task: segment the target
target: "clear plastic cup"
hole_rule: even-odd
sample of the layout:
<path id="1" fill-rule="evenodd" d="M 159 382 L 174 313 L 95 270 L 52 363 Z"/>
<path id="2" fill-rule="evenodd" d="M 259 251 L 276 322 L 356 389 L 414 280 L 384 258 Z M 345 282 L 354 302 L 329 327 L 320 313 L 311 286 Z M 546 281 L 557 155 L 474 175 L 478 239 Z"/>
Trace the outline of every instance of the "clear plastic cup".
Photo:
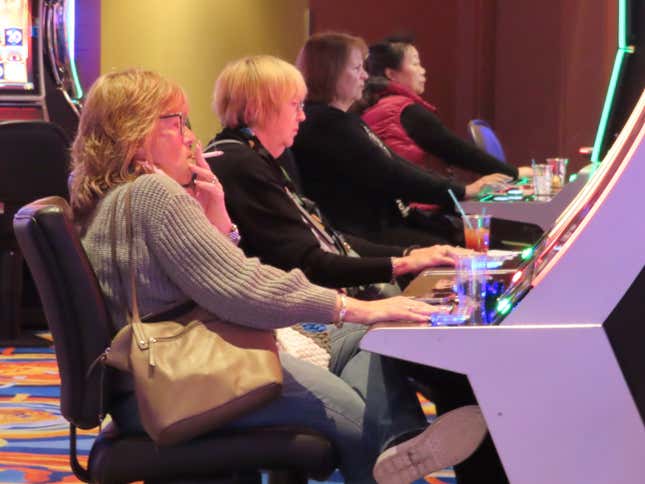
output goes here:
<path id="1" fill-rule="evenodd" d="M 457 295 L 458 303 L 458 309 L 460 314 L 469 315 L 466 324 L 481 324 L 485 322 L 485 304 L 487 269 L 487 257 L 484 253 L 475 255 L 463 256 L 458 258 L 455 268 L 456 273 L 455 280 L 455 291 Z"/>
<path id="2" fill-rule="evenodd" d="M 533 178 L 534 194 L 537 199 L 549 198 L 552 192 L 551 188 L 552 182 L 552 169 L 550 165 L 546 164 L 535 164 L 533 167 Z"/>
<path id="3" fill-rule="evenodd" d="M 490 225 L 491 215 L 473 214 L 463 216 L 465 247 L 482 253 L 488 252 L 490 240 Z"/>
<path id="4" fill-rule="evenodd" d="M 567 167 L 569 160 L 566 158 L 555 157 L 557 158 L 547 158 L 546 163 L 551 166 L 552 174 L 552 184 L 551 182 L 552 189 L 557 190 L 561 189 L 566 182 L 566 177 Z"/>

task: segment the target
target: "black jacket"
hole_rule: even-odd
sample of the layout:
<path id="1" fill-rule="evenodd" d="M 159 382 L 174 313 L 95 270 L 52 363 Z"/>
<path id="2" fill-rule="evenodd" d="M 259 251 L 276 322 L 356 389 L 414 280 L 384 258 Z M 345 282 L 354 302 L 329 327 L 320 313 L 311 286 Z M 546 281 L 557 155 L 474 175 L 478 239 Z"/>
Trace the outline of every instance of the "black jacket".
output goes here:
<path id="1" fill-rule="evenodd" d="M 224 151 L 224 155 L 209 159 L 210 166 L 224 187 L 227 208 L 242 237 L 241 247 L 248 256 L 257 256 L 265 263 L 287 270 L 299 267 L 313 283 L 334 288 L 355 286 L 378 282 L 389 282 L 392 275 L 391 256 L 402 256 L 403 247 L 376 244 L 353 236 L 345 237 L 361 258 L 343 256 L 323 251 L 318 241 L 308 226 L 303 220 L 300 212 L 283 188 L 293 182 L 293 171 L 289 181 L 280 169 L 281 164 L 289 173 L 292 159 L 288 150 L 276 161 L 254 137 L 255 149 L 249 148 L 247 135 L 237 130 L 224 129 L 215 139 L 237 139 L 245 144 L 220 144 L 217 149 Z"/>
<path id="2" fill-rule="evenodd" d="M 463 198 L 465 191 L 464 185 L 433 174 L 416 166 L 393 153 L 370 131 L 358 115 L 318 103 L 306 103 L 306 120 L 301 124 L 292 149 L 300 171 L 305 195 L 314 200 L 336 228 L 345 232 L 360 235 L 375 240 L 385 240 L 379 236 L 395 228 L 406 226 L 395 203 L 396 199 L 442 205 L 452 210 L 452 202 L 447 191 L 450 187 L 458 198 Z M 401 241 L 403 245 L 410 243 L 427 243 L 422 237 L 416 240 L 412 237 Z"/>

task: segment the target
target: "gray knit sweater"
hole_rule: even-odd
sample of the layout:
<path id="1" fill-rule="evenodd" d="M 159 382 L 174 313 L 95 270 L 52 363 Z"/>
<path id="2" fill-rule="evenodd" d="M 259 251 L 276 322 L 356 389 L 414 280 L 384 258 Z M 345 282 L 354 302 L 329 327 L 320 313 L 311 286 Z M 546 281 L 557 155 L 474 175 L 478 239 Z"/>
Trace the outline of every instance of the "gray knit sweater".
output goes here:
<path id="1" fill-rule="evenodd" d="M 133 182 L 132 203 L 134 254 L 139 309 L 142 315 L 161 311 L 178 303 L 192 300 L 223 320 L 265 329 L 288 326 L 300 321 L 329 322 L 334 319 L 336 292 L 312 285 L 300 270 L 293 270 L 287 273 L 275 268 L 261 264 L 257 258 L 249 258 L 211 225 L 199 204 L 177 182 L 162 174 L 140 176 Z M 125 324 L 125 305 L 121 295 L 126 293 L 129 300 L 128 248 L 125 230 L 124 197 L 129 183 L 112 189 L 99 203 L 82 234 L 82 241 L 107 301 L 114 322 L 119 327 Z M 114 208 L 116 212 L 117 244 L 116 265 L 112 262 L 110 219 Z M 124 282 L 126 286 L 123 292 L 118 286 Z"/>

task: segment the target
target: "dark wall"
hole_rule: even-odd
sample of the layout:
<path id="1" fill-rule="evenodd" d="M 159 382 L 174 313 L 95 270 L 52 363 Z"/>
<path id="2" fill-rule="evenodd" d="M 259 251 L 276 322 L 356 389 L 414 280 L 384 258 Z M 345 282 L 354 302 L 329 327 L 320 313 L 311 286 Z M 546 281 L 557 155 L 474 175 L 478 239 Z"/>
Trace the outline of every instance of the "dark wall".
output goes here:
<path id="1" fill-rule="evenodd" d="M 508 158 L 517 164 L 527 164 L 532 156 L 538 160 L 555 155 L 569 157 L 574 171 L 585 162 L 577 152 L 579 146 L 592 146 L 616 47 L 616 2 L 603 0 L 569 0 L 565 2 L 519 2 L 511 0 L 400 0 L 396 2 L 377 0 L 310 0 L 312 32 L 342 30 L 359 35 L 372 42 L 399 30 L 411 32 L 417 37 L 417 44 L 428 73 L 426 98 L 438 107 L 445 124 L 465 138 L 467 121 L 477 116 L 492 122 L 504 145 Z"/>

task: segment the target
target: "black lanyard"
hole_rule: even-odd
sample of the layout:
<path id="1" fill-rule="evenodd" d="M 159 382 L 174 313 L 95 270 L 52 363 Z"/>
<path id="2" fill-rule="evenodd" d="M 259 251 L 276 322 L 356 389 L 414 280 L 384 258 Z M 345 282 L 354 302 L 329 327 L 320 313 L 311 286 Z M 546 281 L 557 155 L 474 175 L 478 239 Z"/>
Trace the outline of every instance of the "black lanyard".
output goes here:
<path id="1" fill-rule="evenodd" d="M 273 157 L 252 132 L 249 128 L 241 128 L 235 131 L 245 140 L 247 146 L 255 152 L 273 168 L 279 175 L 285 191 L 301 213 L 303 219 L 320 243 L 333 247 L 341 255 L 353 255 L 354 252 L 341 234 L 335 231 L 325 220 L 315 203 L 299 194 L 295 184 L 285 168 Z M 218 142 L 211 145 L 221 144 Z"/>

